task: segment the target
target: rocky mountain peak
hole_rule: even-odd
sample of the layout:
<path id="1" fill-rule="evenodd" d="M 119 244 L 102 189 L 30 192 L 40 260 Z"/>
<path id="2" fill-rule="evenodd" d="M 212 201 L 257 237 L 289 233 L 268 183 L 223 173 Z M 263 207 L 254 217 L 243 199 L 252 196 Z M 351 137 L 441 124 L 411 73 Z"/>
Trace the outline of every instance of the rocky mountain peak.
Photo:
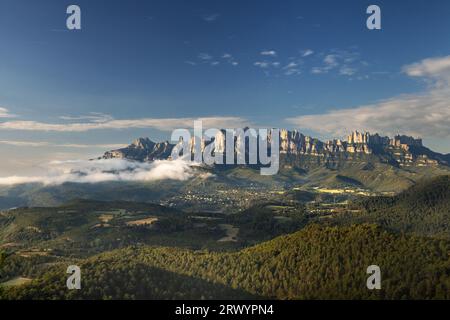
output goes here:
<path id="1" fill-rule="evenodd" d="M 154 147 L 155 143 L 148 138 L 142 138 L 142 137 L 133 141 L 129 147 L 133 147 L 139 149 L 149 149 Z"/>

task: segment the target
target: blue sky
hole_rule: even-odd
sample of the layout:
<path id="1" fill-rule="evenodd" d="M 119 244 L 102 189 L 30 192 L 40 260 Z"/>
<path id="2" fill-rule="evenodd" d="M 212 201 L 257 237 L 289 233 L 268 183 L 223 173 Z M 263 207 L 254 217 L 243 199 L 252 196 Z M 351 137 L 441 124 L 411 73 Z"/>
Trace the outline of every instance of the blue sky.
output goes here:
<path id="1" fill-rule="evenodd" d="M 211 118 L 213 124 L 248 123 L 256 125 L 294 128 L 324 138 L 343 134 L 352 129 L 368 129 L 387 134 L 402 132 L 423 136 L 428 145 L 443 152 L 450 152 L 448 129 L 442 129 L 442 120 L 448 120 L 448 105 L 442 104 L 446 97 L 450 77 L 446 62 L 450 53 L 450 2 L 442 0 L 426 1 L 274 1 L 170 1 L 164 0 L 132 1 L 40 1 L 0 0 L 0 151 L 10 154 L 10 163 L 2 166 L 0 174 L 21 171 L 52 159 L 79 158 L 96 155 L 117 144 L 125 144 L 139 136 L 149 136 L 155 140 L 168 139 L 171 126 L 199 117 Z M 71 4 L 80 5 L 82 13 L 82 31 L 66 30 L 66 7 Z M 380 5 L 382 14 L 382 30 L 369 31 L 366 27 L 366 8 L 371 4 Z M 404 120 L 388 122 L 396 105 L 403 114 L 409 101 L 416 102 L 418 97 L 422 100 Z M 70 125 L 108 123 L 115 120 L 129 120 L 130 125 L 113 122 L 102 129 L 71 129 Z M 432 112 L 439 121 L 433 119 L 423 122 L 422 106 L 435 103 Z M 385 118 L 376 118 L 369 126 L 364 117 L 381 113 L 386 112 Z M 440 67 L 428 73 L 426 58 Z M 148 119 L 145 125 L 132 122 L 140 119 Z M 360 115 L 352 120 L 351 110 Z M 335 113 L 339 110 L 344 110 L 344 115 Z M 62 125 L 57 130 L 51 125 Z"/>

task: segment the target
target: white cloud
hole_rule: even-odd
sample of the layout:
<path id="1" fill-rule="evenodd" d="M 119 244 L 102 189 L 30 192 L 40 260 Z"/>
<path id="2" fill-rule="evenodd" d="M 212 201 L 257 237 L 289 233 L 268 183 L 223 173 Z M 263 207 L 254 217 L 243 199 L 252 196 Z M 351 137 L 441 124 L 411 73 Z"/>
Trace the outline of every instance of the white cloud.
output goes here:
<path id="1" fill-rule="evenodd" d="M 354 50 L 350 51 L 346 50 L 339 50 L 335 49 L 325 53 L 320 53 L 315 56 L 323 56 L 321 63 L 321 65 L 311 67 L 311 74 L 325 74 L 333 72 L 331 71 L 336 71 L 338 75 L 350 77 L 358 73 L 359 68 L 367 67 L 367 62 L 360 60 L 360 54 Z"/>
<path id="2" fill-rule="evenodd" d="M 311 55 L 314 54 L 314 51 L 310 49 L 307 49 L 301 52 L 302 56 L 302 57 L 306 57 Z"/>
<path id="3" fill-rule="evenodd" d="M 200 53 L 198 56 L 199 59 L 202 60 L 212 60 L 213 58 L 210 54 L 206 53 Z"/>
<path id="4" fill-rule="evenodd" d="M 207 22 L 213 22 L 217 20 L 220 16 L 220 14 L 214 13 L 212 14 L 207 14 L 202 16 L 202 19 Z"/>
<path id="5" fill-rule="evenodd" d="M 349 66 L 345 66 L 341 68 L 340 67 L 339 74 L 343 75 L 350 76 L 354 75 L 357 71 L 355 68 L 347 67 Z"/>
<path id="6" fill-rule="evenodd" d="M 283 69 L 286 69 L 295 68 L 299 65 L 298 64 L 294 62 L 290 62 L 290 63 L 286 65 Z"/>
<path id="7" fill-rule="evenodd" d="M 208 53 L 199 53 L 197 57 L 198 61 L 197 62 L 190 60 L 185 61 L 185 63 L 194 66 L 198 65 L 202 65 L 217 66 L 221 64 L 221 59 L 226 61 L 223 62 L 237 67 L 238 63 L 234 57 L 229 53 L 225 53 L 221 55 L 218 55 L 216 59 L 213 55 L 212 55 Z"/>
<path id="8" fill-rule="evenodd" d="M 77 116 L 63 116 L 59 117 L 60 119 L 70 121 L 82 121 L 84 120 L 93 122 L 97 123 L 106 122 L 110 120 L 113 120 L 112 116 L 102 113 L 92 112 L 87 115 Z"/>
<path id="9" fill-rule="evenodd" d="M 337 61 L 336 60 L 337 56 L 332 54 L 328 55 L 324 58 L 324 63 L 331 66 L 335 66 L 337 65 Z"/>
<path id="10" fill-rule="evenodd" d="M 229 128 L 244 127 L 250 124 L 247 120 L 239 117 L 219 117 L 187 118 L 151 118 L 131 119 L 117 120 L 113 119 L 100 122 L 96 121 L 68 123 L 49 123 L 33 121 L 12 121 L 0 122 L 0 130 L 40 131 L 71 132 L 84 132 L 94 130 L 116 130 L 134 128 L 151 128 L 163 131 L 171 131 L 178 128 L 192 128 L 195 120 L 199 120 L 203 121 L 203 126 L 210 128 Z"/>
<path id="11" fill-rule="evenodd" d="M 49 145 L 49 143 L 47 142 L 41 142 L 25 141 L 7 140 L 0 140 L 0 144 L 7 145 L 22 147 L 44 147 Z"/>
<path id="12" fill-rule="evenodd" d="M 268 68 L 270 64 L 268 62 L 262 61 L 257 61 L 259 62 L 255 62 L 254 65 L 261 68 Z"/>
<path id="13" fill-rule="evenodd" d="M 224 53 L 222 56 L 222 58 L 226 60 L 227 62 L 233 66 L 237 66 L 238 64 L 238 63 L 233 56 L 234 55 L 232 55 L 228 53 Z"/>
<path id="14" fill-rule="evenodd" d="M 0 144 L 13 146 L 20 147 L 47 147 L 70 148 L 85 148 L 112 149 L 116 149 L 121 148 L 125 146 L 125 144 L 77 144 L 69 143 L 63 144 L 53 143 L 42 141 L 30 141 L 8 140 L 0 140 Z"/>
<path id="15" fill-rule="evenodd" d="M 402 71 L 411 76 L 420 77 L 426 76 L 433 77 L 440 75 L 445 75 L 446 79 L 450 72 L 450 56 L 445 56 L 447 57 L 443 57 L 435 58 L 425 59 L 417 63 L 405 66 Z"/>
<path id="16" fill-rule="evenodd" d="M 270 67 L 274 67 L 276 68 L 280 66 L 280 62 L 274 61 L 276 62 L 262 61 L 258 61 L 254 63 L 254 66 L 261 67 L 259 68 L 266 69 Z"/>
<path id="17" fill-rule="evenodd" d="M 4 108 L 5 107 L 0 107 L 0 118 L 12 118 L 16 116 L 12 114 L 11 114 L 8 109 Z"/>
<path id="18" fill-rule="evenodd" d="M 277 55 L 276 51 L 272 50 L 266 50 L 259 53 L 264 56 L 273 56 L 273 57 L 277 56 Z"/>
<path id="19" fill-rule="evenodd" d="M 323 60 L 323 64 L 325 64 L 321 67 L 313 67 L 310 71 L 314 74 L 318 74 L 327 73 L 331 70 L 337 68 L 339 65 L 338 61 L 337 61 L 339 57 L 335 54 L 327 54 Z"/>
<path id="20" fill-rule="evenodd" d="M 49 145 L 53 147 L 72 148 L 83 148 L 87 149 L 89 148 L 106 149 L 117 149 L 122 148 L 126 146 L 126 144 L 81 144 L 68 143 L 64 144 L 51 144 Z"/>
<path id="21" fill-rule="evenodd" d="M 354 108 L 349 108 L 331 111 L 325 114 L 300 116 L 292 119 L 285 120 L 300 127 L 331 135 L 342 135 L 356 129 L 391 135 L 401 133 L 430 138 L 450 138 L 450 56 L 438 58 L 426 59 L 414 64 L 403 67 L 405 74 L 416 77 L 425 76 L 434 83 L 422 93 L 402 95 L 373 104 Z"/>
<path id="22" fill-rule="evenodd" d="M 134 162 L 121 159 L 104 159 L 89 161 L 80 160 L 68 161 L 55 161 L 51 162 L 42 175 L 32 176 L 12 176 L 0 178 L 0 185 L 12 185 L 30 183 L 41 183 L 47 185 L 57 185 L 69 182 L 76 183 L 95 183 L 111 181 L 146 181 L 169 180 L 175 180 L 184 181 L 194 176 L 194 167 L 192 163 L 181 160 L 173 160 L 175 161 L 164 160 L 156 161 L 149 163 Z"/>
<path id="23" fill-rule="evenodd" d="M 285 70 L 284 74 L 288 76 L 291 75 L 300 74 L 301 72 L 299 68 L 299 64 L 295 62 L 291 62 L 282 68 Z"/>
<path id="24" fill-rule="evenodd" d="M 314 67 L 311 69 L 311 73 L 316 74 L 318 74 L 325 73 L 325 69 L 324 71 L 323 68 L 318 67 Z"/>
<path id="25" fill-rule="evenodd" d="M 186 63 L 194 66 L 198 64 L 206 64 L 212 66 L 217 66 L 221 64 L 219 60 L 219 58 L 215 58 L 213 55 L 206 53 L 199 53 L 197 57 L 199 61 L 197 63 L 189 60 L 184 62 Z M 228 53 L 224 53 L 223 55 L 219 56 L 217 56 L 221 59 L 225 60 L 225 62 L 233 66 L 237 66 L 239 64 L 236 60 L 232 55 Z"/>

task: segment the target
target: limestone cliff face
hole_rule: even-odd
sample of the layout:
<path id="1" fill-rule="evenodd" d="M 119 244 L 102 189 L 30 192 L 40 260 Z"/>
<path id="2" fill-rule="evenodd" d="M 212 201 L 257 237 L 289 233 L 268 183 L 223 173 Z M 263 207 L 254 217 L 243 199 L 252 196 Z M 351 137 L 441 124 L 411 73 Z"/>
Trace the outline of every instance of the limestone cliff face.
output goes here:
<path id="1" fill-rule="evenodd" d="M 313 139 L 312 137 L 306 136 L 302 134 L 296 130 L 290 131 L 283 129 L 280 132 L 280 152 L 286 154 L 310 154 L 314 155 L 319 154 L 323 147 L 323 143 L 317 139 Z"/>
<path id="2" fill-rule="evenodd" d="M 423 166 L 442 164 L 447 164 L 445 157 L 426 148 L 422 144 L 422 140 L 407 136 L 399 135 L 393 138 L 385 137 L 367 132 L 353 132 L 344 139 L 334 139 L 323 142 L 318 139 L 305 135 L 296 130 L 290 131 L 283 128 L 280 132 L 280 154 L 299 156 L 308 156 L 326 158 L 331 158 L 342 155 L 350 156 L 359 154 L 366 155 L 382 155 L 402 166 L 416 165 Z M 175 145 L 167 142 L 156 143 L 147 138 L 139 138 L 125 148 L 106 152 L 102 158 L 107 159 L 115 158 L 142 161 L 150 161 L 166 159 L 170 159 L 171 152 Z M 226 154 L 226 134 L 223 130 L 217 132 L 213 139 L 201 139 L 200 151 L 204 151 L 206 146 L 214 142 L 214 152 Z M 245 136 L 235 136 L 234 140 L 235 148 L 235 153 L 248 152 L 248 141 L 257 138 L 248 131 Z M 196 152 L 195 141 L 193 137 L 189 142 L 189 149 L 192 155 Z M 273 139 L 269 130 L 268 141 Z"/>
<path id="3" fill-rule="evenodd" d="M 422 147 L 422 139 L 415 139 L 415 138 L 403 135 L 398 135 L 391 139 L 390 141 L 390 145 L 394 147 L 398 147 L 407 150 L 412 146 L 418 147 Z"/>
<path id="4" fill-rule="evenodd" d="M 372 154 L 372 150 L 368 141 L 376 141 L 381 141 L 378 135 L 372 136 L 368 133 L 364 133 L 354 132 L 347 137 L 347 141 L 343 141 L 339 139 L 335 139 L 324 142 L 308 136 L 305 136 L 297 131 L 280 130 L 280 149 L 281 153 L 292 154 L 298 154 L 321 155 L 329 153 L 339 153 L 343 152 Z"/>

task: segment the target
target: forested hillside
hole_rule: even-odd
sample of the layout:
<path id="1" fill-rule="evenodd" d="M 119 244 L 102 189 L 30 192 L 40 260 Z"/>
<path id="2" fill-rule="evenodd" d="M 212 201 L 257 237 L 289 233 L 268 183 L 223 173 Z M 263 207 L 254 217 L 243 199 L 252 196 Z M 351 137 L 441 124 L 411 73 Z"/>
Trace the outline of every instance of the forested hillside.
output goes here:
<path id="1" fill-rule="evenodd" d="M 401 235 L 389 233 L 374 225 L 361 225 L 349 227 L 326 227 L 311 225 L 298 232 L 233 253 L 223 253 L 171 248 L 140 246 L 112 251 L 78 262 L 82 271 L 82 290 L 68 291 L 65 286 L 67 265 L 57 265 L 34 281 L 30 285 L 20 286 L 3 293 L 3 298 L 18 299 L 105 299 L 136 298 L 140 299 L 213 298 L 233 298 L 237 299 L 251 295 L 279 299 L 325 299 L 417 299 L 450 298 L 450 263 L 449 254 L 450 246 L 448 241 Z M 371 291 L 366 288 L 367 267 L 373 264 L 380 266 L 382 274 L 382 290 Z"/>
<path id="2" fill-rule="evenodd" d="M 351 223 L 360 222 L 373 222 L 390 229 L 405 232 L 414 232 L 425 235 L 435 235 L 450 236 L 450 176 L 443 176 L 420 182 L 396 196 L 392 197 L 377 197 L 369 198 L 356 202 L 355 206 L 364 210 L 364 215 L 353 215 L 347 218 Z"/>

